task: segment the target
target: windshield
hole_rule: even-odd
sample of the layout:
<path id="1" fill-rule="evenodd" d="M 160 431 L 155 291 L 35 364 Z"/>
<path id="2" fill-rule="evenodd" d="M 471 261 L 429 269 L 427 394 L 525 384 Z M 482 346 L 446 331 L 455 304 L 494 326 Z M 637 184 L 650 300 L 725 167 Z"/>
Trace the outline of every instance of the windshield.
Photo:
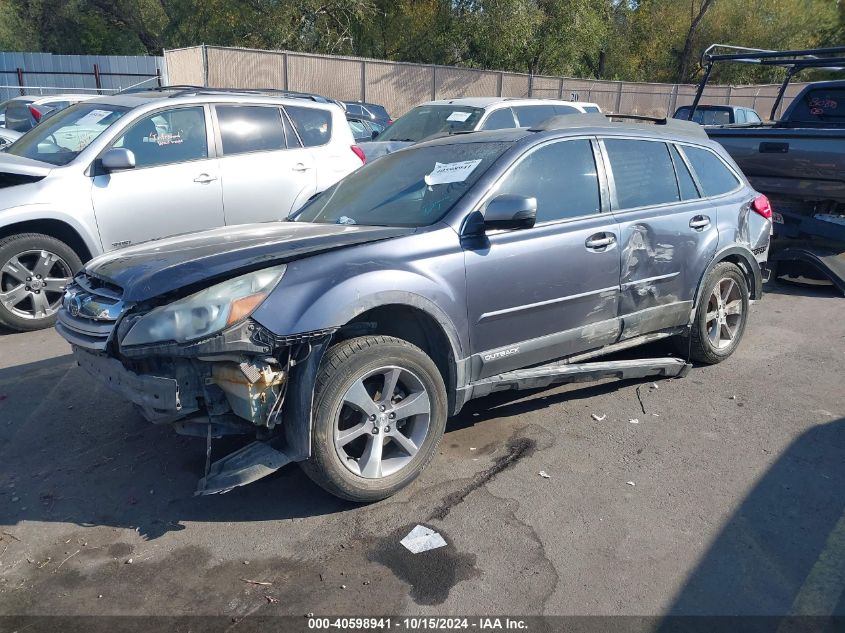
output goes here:
<path id="1" fill-rule="evenodd" d="M 130 110 L 126 107 L 85 102 L 62 110 L 25 134 L 12 146 L 8 149 L 7 153 L 45 162 L 55 165 L 65 165 L 71 161 L 112 124 Z"/>
<path id="2" fill-rule="evenodd" d="M 472 131 L 484 113 L 483 109 L 463 106 L 441 105 L 423 105 L 415 108 L 398 119 L 374 140 L 381 141 L 394 141 L 417 142 L 437 134 L 448 134 L 464 131 Z"/>
<path id="3" fill-rule="evenodd" d="M 412 227 L 429 225 L 440 220 L 511 144 L 502 142 L 485 142 L 417 147 L 386 155 L 354 172 L 309 202 L 293 219 L 300 222 L 351 224 Z"/>
<path id="4" fill-rule="evenodd" d="M 707 107 L 698 107 L 696 110 L 692 120 L 697 123 L 703 125 L 723 125 L 731 123 L 731 114 L 729 109 L 722 109 Z M 690 108 L 685 106 L 678 109 L 675 114 L 674 118 L 684 120 L 688 120 Z"/>

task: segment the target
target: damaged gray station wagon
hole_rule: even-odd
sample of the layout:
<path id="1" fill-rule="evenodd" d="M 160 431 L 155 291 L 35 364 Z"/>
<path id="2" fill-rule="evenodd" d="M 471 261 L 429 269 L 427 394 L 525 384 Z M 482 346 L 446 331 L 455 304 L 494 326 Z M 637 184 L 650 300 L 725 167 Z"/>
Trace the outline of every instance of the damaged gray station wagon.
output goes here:
<path id="1" fill-rule="evenodd" d="M 210 454 L 213 438 L 238 433 L 253 439 L 240 450 L 208 464 L 197 493 L 220 493 L 257 479 L 295 460 L 314 481 L 335 495 L 363 502 L 387 497 L 411 482 L 435 455 L 447 421 L 471 399 L 496 391 L 610 377 L 683 376 L 691 360 L 717 364 L 736 349 L 747 323 L 750 301 L 761 297 L 761 265 L 766 258 L 771 227 L 769 201 L 752 190 L 730 157 L 695 124 L 685 122 L 615 123 L 600 115 L 571 115 L 552 118 L 536 128 L 460 134 L 419 144 L 370 163 L 311 200 L 286 222 L 243 225 L 148 242 L 93 259 L 66 290 L 57 325 L 82 367 L 132 401 L 147 419 L 205 439 Z M 597 361 L 602 355 L 665 337 L 677 340 L 680 358 Z"/>

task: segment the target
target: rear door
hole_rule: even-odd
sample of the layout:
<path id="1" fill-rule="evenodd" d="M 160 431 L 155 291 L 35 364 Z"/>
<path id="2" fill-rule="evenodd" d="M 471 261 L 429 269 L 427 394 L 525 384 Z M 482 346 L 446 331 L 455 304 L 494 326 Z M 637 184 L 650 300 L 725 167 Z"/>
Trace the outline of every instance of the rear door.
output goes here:
<path id="1" fill-rule="evenodd" d="M 273 105 L 229 105 L 219 104 L 214 106 L 220 161 L 224 213 L 226 225 L 282 220 L 316 192 L 315 161 L 309 150 L 303 148 L 281 108 Z"/>
<path id="2" fill-rule="evenodd" d="M 607 168 L 611 194 L 611 206 L 620 230 L 620 315 L 623 327 L 622 339 L 688 323 L 698 282 L 717 248 L 718 239 L 716 209 L 700 195 L 686 163 L 675 147 L 662 141 L 641 139 L 605 138 L 601 142 Z"/>
<path id="3" fill-rule="evenodd" d="M 602 210 L 598 172 L 594 146 L 589 138 L 549 142 L 531 150 L 517 161 L 488 194 L 486 200 L 501 194 L 514 194 L 536 198 L 538 203 L 537 222 L 532 229 L 490 232 L 485 243 L 464 245 L 471 344 L 473 353 L 473 378 L 482 378 L 499 372 L 543 362 L 607 344 L 616 340 L 620 330 L 618 316 L 619 257 L 617 248 L 618 226 L 612 215 Z"/>
<path id="4" fill-rule="evenodd" d="M 219 170 L 216 157 L 209 150 L 210 128 L 207 109 L 202 106 L 167 108 L 145 116 L 132 125 L 112 143 L 110 147 L 121 147 L 133 151 L 136 163 L 135 168 L 113 173 L 101 173 L 93 178 L 92 199 L 103 247 L 108 250 L 155 238 L 218 227 L 224 224 Z"/>

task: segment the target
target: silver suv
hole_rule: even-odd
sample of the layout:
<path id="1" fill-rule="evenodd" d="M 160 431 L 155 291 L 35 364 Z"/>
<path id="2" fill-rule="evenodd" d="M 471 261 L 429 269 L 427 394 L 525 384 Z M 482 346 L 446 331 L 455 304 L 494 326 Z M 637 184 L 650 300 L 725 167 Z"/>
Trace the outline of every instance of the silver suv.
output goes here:
<path id="1" fill-rule="evenodd" d="M 104 252 L 151 239 L 228 225 L 279 220 L 363 164 L 364 155 L 356 146 L 342 110 L 333 102 L 315 95 L 279 94 L 172 87 L 96 98 L 69 107 L 27 133 L 0 156 L 0 324 L 22 331 L 47 327 L 54 322 L 64 288 L 85 261 Z"/>

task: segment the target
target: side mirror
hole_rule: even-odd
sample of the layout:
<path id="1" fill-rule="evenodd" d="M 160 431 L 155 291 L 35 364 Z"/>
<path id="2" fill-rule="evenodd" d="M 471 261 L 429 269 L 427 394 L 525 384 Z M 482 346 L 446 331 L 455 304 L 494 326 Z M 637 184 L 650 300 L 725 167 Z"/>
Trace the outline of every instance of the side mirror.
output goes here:
<path id="1" fill-rule="evenodd" d="M 485 230 L 502 229 L 523 229 L 533 227 L 536 221 L 537 205 L 536 198 L 510 194 L 502 194 L 489 201 L 483 212 Z"/>
<path id="2" fill-rule="evenodd" d="M 135 168 L 136 164 L 134 153 L 126 148 L 113 148 L 106 151 L 102 156 L 101 160 L 103 169 L 107 172 L 111 172 L 131 169 Z"/>

